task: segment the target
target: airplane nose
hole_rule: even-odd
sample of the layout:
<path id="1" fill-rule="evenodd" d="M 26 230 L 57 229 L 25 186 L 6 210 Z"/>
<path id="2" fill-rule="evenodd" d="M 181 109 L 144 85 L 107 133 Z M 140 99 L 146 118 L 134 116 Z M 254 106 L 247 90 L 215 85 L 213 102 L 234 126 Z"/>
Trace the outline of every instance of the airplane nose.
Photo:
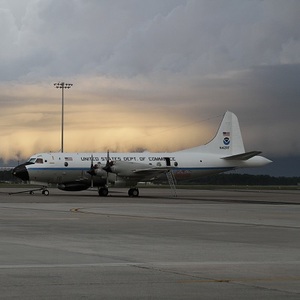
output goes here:
<path id="1" fill-rule="evenodd" d="M 24 181 L 29 181 L 29 176 L 26 166 L 26 164 L 23 164 L 19 165 L 12 170 L 12 174 L 17 177 Z"/>

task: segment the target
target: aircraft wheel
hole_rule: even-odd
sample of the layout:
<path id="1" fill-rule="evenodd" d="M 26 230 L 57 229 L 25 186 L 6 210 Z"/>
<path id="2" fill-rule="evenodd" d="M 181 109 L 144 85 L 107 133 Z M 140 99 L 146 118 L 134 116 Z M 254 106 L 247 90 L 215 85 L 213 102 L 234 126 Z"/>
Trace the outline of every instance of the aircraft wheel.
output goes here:
<path id="1" fill-rule="evenodd" d="M 35 193 L 32 191 L 30 191 L 29 194 L 32 195 Z"/>
<path id="2" fill-rule="evenodd" d="M 128 195 L 131 197 L 138 197 L 139 195 L 139 190 L 136 188 L 132 188 L 128 190 Z"/>
<path id="3" fill-rule="evenodd" d="M 46 189 L 47 190 L 43 190 L 42 193 L 43 195 L 48 196 L 49 195 L 49 191 Z"/>
<path id="4" fill-rule="evenodd" d="M 105 187 L 103 187 L 98 190 L 99 196 L 104 196 L 105 198 L 108 194 L 108 189 Z"/>

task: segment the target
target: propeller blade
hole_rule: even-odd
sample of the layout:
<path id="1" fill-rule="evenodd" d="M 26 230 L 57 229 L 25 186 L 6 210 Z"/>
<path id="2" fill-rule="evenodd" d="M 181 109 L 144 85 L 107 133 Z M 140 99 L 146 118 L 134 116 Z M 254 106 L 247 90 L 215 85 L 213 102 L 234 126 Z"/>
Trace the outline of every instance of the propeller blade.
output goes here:
<path id="1" fill-rule="evenodd" d="M 106 164 L 102 169 L 106 171 L 107 173 L 111 172 L 111 164 L 109 154 L 109 149 L 107 152 Z"/>
<path id="2" fill-rule="evenodd" d="M 109 151 L 108 149 L 107 154 L 107 158 L 106 165 L 103 169 L 107 172 L 106 175 L 106 184 L 108 187 L 108 180 L 109 172 L 111 172 L 110 162 Z"/>
<path id="3" fill-rule="evenodd" d="M 93 154 L 91 154 L 91 168 L 90 169 L 92 170 L 91 175 L 91 188 L 93 188 L 93 177 L 95 173 L 94 168 L 93 162 L 94 158 L 93 160 Z"/>
<path id="4" fill-rule="evenodd" d="M 91 164 L 90 169 L 86 172 L 91 175 L 91 188 L 93 188 L 93 177 L 95 174 L 95 167 L 93 163 L 94 161 L 93 154 L 91 154 Z"/>
<path id="5" fill-rule="evenodd" d="M 93 155 L 91 155 L 91 164 L 90 169 L 86 172 L 91 175 L 95 175 L 95 166 L 93 164 Z"/>

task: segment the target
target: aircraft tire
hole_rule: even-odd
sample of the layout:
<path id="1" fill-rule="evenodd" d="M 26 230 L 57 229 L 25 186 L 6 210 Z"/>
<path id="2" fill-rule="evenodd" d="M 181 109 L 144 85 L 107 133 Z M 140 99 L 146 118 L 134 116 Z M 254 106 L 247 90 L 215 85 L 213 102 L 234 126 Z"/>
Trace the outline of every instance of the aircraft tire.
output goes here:
<path id="1" fill-rule="evenodd" d="M 43 190 L 42 193 L 43 195 L 48 196 L 49 195 L 49 191 L 46 189 L 47 190 Z"/>
<path id="2" fill-rule="evenodd" d="M 128 191 L 128 195 L 131 197 L 138 197 L 139 196 L 139 192 L 138 188 L 130 188 Z"/>
<path id="3" fill-rule="evenodd" d="M 108 196 L 108 189 L 105 187 L 103 187 L 98 190 L 99 196 L 103 196 L 104 197 Z"/>

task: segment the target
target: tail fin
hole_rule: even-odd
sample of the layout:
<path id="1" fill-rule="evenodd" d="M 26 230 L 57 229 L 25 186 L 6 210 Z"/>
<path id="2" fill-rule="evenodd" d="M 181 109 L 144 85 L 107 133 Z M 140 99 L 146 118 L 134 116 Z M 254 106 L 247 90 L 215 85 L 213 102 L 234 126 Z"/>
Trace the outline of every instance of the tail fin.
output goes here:
<path id="1" fill-rule="evenodd" d="M 241 133 L 238 120 L 235 114 L 229 111 L 227 111 L 224 116 L 216 135 L 210 142 L 204 145 L 184 150 L 190 152 L 202 152 L 222 155 L 227 156 L 237 155 L 238 154 L 245 153 L 245 150 Z"/>

